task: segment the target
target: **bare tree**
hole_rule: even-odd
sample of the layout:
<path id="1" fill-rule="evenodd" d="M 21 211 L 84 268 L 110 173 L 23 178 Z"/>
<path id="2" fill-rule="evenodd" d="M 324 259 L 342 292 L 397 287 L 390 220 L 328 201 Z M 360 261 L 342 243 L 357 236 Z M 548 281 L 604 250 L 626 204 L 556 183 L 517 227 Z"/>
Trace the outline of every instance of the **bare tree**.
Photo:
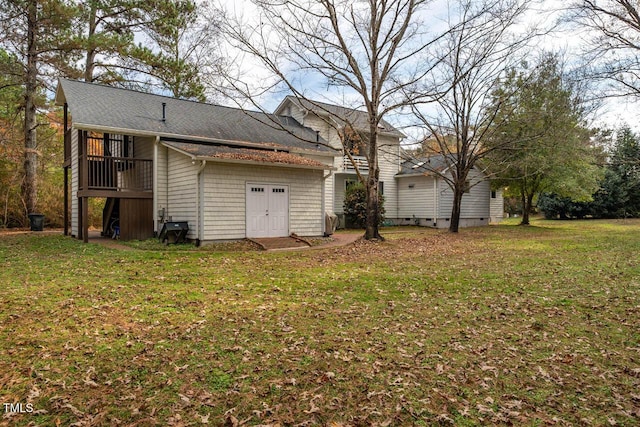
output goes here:
<path id="1" fill-rule="evenodd" d="M 588 78 L 598 81 L 611 83 L 605 94 L 609 96 L 627 96 L 640 97 L 640 6 L 637 0 L 578 0 L 573 2 L 570 8 L 569 19 L 588 31 L 585 40 L 587 44 L 587 48 L 584 54 Z"/>
<path id="2" fill-rule="evenodd" d="M 367 197 L 367 217 L 365 239 L 381 239 L 377 222 L 379 207 L 378 178 L 379 132 L 385 115 L 417 100 L 432 97 L 432 92 L 414 90 L 429 75 L 439 58 L 428 50 L 438 38 L 429 33 L 422 20 L 430 2 L 426 0 L 377 0 L 359 1 L 337 0 L 252 0 L 260 12 L 259 21 L 253 24 L 226 19 L 225 33 L 235 46 L 259 61 L 269 71 L 270 83 L 254 89 L 241 79 L 228 78 L 235 91 L 258 106 L 258 97 L 266 91 L 282 87 L 301 100 L 313 104 L 309 82 L 313 81 L 329 87 L 346 89 L 350 93 L 355 93 L 357 102 L 352 106 L 366 112 L 366 129 L 358 135 L 363 140 L 361 153 L 366 159 L 368 172 L 365 176 L 351 157 L 347 138 L 342 138 L 345 155 L 349 156 L 360 180 L 365 185 Z M 346 116 L 330 123 L 342 136 L 363 126 L 358 126 Z M 322 104 L 316 104 L 317 109 L 322 110 Z"/>
<path id="3" fill-rule="evenodd" d="M 443 42 L 442 50 L 449 53 L 439 65 L 434 76 L 439 82 L 432 82 L 430 86 L 438 84 L 446 94 L 436 99 L 436 108 L 414 103 L 413 110 L 429 140 L 422 148 L 422 152 L 428 156 L 438 155 L 443 157 L 436 164 L 444 162 L 445 168 L 434 169 L 433 173 L 445 180 L 453 192 L 453 204 L 449 232 L 458 232 L 460 221 L 462 198 L 469 185 L 469 174 L 491 150 L 483 143 L 491 136 L 497 116 L 497 105 L 490 103 L 495 85 L 508 69 L 522 60 L 529 43 L 536 34 L 535 30 L 519 28 L 521 19 L 527 11 L 532 2 L 527 0 L 459 0 L 451 10 L 451 31 Z"/>

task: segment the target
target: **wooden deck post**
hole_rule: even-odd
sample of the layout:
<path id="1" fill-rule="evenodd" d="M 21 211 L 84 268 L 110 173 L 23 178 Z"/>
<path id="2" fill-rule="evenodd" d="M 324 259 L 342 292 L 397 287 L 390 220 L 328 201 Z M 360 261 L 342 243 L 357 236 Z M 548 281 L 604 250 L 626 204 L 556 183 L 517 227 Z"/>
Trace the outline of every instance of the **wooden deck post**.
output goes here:
<path id="1" fill-rule="evenodd" d="M 89 225 L 88 216 L 88 198 L 83 196 L 82 201 L 82 206 L 83 228 L 82 233 L 83 237 L 83 241 L 84 243 L 88 243 L 88 229 Z"/>
<path id="2" fill-rule="evenodd" d="M 77 234 L 78 232 L 77 238 L 79 239 L 83 239 L 83 228 L 84 230 L 83 223 L 82 213 L 83 211 L 83 198 L 79 197 L 78 198 L 77 197 L 78 201 L 77 222 Z"/>

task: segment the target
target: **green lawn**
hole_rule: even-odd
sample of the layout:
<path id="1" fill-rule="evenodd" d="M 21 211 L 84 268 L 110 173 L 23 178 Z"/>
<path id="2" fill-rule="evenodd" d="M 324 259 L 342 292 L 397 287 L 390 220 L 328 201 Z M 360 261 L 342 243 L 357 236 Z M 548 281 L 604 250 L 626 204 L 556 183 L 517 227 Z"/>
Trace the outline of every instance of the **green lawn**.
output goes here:
<path id="1" fill-rule="evenodd" d="M 429 229 L 384 229 L 384 243 L 359 242 L 348 247 L 284 253 L 279 252 L 155 249 L 152 243 L 124 252 L 59 236 L 17 235 L 0 237 L 0 403 L 32 403 L 33 413 L 3 415 L 0 425 L 223 425 L 440 425 L 638 425 L 640 421 L 640 220 L 612 221 L 534 222 L 530 228 L 510 224 L 463 230 L 457 235 Z"/>

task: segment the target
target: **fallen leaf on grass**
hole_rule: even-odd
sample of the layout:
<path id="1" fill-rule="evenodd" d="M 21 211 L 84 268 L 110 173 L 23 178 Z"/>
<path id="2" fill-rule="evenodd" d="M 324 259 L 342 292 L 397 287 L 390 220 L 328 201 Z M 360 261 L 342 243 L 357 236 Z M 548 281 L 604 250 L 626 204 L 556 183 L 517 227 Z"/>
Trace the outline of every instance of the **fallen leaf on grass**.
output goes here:
<path id="1" fill-rule="evenodd" d="M 84 415 L 84 413 L 72 405 L 67 403 L 67 404 L 62 405 L 61 408 L 65 408 L 71 410 L 71 411 L 75 416 L 80 417 Z"/>

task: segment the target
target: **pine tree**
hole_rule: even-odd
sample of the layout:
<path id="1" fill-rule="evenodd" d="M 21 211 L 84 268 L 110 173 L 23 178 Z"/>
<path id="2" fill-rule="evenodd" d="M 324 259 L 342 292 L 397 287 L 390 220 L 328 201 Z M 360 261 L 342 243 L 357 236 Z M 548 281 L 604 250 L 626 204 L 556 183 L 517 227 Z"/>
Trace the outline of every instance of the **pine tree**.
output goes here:
<path id="1" fill-rule="evenodd" d="M 15 108 L 21 110 L 24 118 L 23 127 L 24 152 L 22 194 L 26 214 L 37 210 L 38 164 L 39 149 L 37 135 L 39 125 L 38 114 L 39 95 L 43 91 L 47 74 L 56 74 L 67 65 L 66 54 L 69 50 L 68 41 L 72 39 L 72 24 L 76 9 L 74 5 L 64 0 L 0 0 L 0 46 L 4 48 L 8 54 L 14 57 L 20 65 L 20 83 L 23 89 L 23 103 Z"/>
<path id="2" fill-rule="evenodd" d="M 563 77 L 557 56 L 545 55 L 533 70 L 526 67 L 518 72 L 512 71 L 494 94 L 494 104 L 498 105 L 498 118 L 493 140 L 488 145 L 502 145 L 504 139 L 513 141 L 506 150 L 495 150 L 488 158 L 494 171 L 499 171 L 500 184 L 508 187 L 507 194 L 520 197 L 522 205 L 522 224 L 527 225 L 537 197 L 544 192 L 554 193 L 578 201 L 587 201 L 598 187 L 600 171 L 595 164 L 594 151 L 589 142 L 589 131 L 582 126 L 583 113 L 576 95 Z"/>

